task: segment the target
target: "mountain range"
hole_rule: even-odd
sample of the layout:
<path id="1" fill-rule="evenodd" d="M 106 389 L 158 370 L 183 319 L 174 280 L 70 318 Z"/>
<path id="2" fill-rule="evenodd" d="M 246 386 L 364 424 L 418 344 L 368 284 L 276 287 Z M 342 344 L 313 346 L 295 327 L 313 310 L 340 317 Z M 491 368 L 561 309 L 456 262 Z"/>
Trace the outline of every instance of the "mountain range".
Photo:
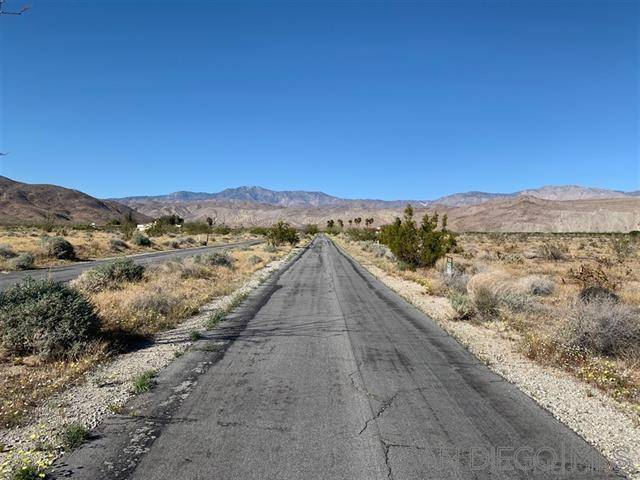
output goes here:
<path id="1" fill-rule="evenodd" d="M 260 187 L 231 188 L 215 193 L 181 191 L 165 195 L 131 197 L 101 200 L 79 191 L 53 185 L 33 185 L 0 177 L 0 224 L 40 223 L 52 213 L 60 223 L 104 223 L 130 216 L 137 222 L 144 223 L 163 215 L 176 214 L 188 220 L 203 220 L 210 216 L 215 222 L 236 226 L 269 225 L 281 219 L 299 226 L 311 223 L 323 225 L 330 219 L 342 219 L 346 223 L 349 219 L 373 217 L 375 226 L 390 222 L 401 214 L 406 204 L 411 203 L 419 216 L 426 212 L 437 212 L 448 215 L 451 228 L 460 231 L 627 231 L 640 229 L 640 191 L 626 192 L 578 186 L 551 186 L 509 193 L 470 192 L 453 194 L 433 200 L 402 200 L 344 199 L 321 192 L 295 191 L 275 191 Z"/>
<path id="2" fill-rule="evenodd" d="M 129 205 L 144 204 L 150 202 L 170 203 L 200 201 L 224 201 L 247 202 L 286 207 L 327 207 L 360 205 L 375 208 L 395 208 L 411 203 L 425 206 L 432 205 L 441 205 L 455 207 L 475 205 L 494 200 L 528 196 L 541 199 L 562 201 L 636 197 L 640 195 L 640 191 L 626 192 L 572 185 L 548 186 L 509 193 L 494 193 L 474 191 L 449 195 L 433 200 L 400 200 L 344 199 L 321 192 L 307 191 L 276 191 L 256 186 L 246 186 L 231 188 L 215 193 L 180 191 L 165 195 L 116 198 L 114 200 Z"/>

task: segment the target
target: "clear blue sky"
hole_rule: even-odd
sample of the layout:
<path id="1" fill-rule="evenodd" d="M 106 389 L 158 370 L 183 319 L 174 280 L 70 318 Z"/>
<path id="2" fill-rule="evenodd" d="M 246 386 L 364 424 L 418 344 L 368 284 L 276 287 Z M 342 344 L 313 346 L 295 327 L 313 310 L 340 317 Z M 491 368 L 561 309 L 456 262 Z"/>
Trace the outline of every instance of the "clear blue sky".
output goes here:
<path id="1" fill-rule="evenodd" d="M 639 1 L 563 1 L 281 2 L 35 0 L 31 11 L 20 17 L 0 17 L 2 66 L 1 150 L 12 152 L 1 160 L 0 174 L 23 181 L 60 184 L 103 197 L 166 193 L 178 190 L 213 191 L 241 185 L 260 185 L 268 188 L 318 190 L 348 198 L 430 198 L 465 190 L 510 191 L 547 184 L 573 183 L 627 190 L 640 189 L 638 141 Z M 9 0 L 6 7 L 19 6 L 19 1 Z"/>

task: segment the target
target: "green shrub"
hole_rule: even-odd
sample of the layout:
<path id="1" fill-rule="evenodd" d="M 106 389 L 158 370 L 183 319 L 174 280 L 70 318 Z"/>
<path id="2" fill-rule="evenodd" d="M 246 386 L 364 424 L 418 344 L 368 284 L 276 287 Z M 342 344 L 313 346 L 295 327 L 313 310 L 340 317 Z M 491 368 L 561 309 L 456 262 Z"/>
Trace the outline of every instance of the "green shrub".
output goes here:
<path id="1" fill-rule="evenodd" d="M 210 234 L 212 231 L 211 227 L 205 222 L 187 222 L 182 225 L 181 231 L 187 234 L 193 235 L 202 234 Z"/>
<path id="2" fill-rule="evenodd" d="M 260 256 L 254 255 L 252 255 L 252 256 L 248 258 L 249 263 L 256 265 L 262 262 L 263 260 Z"/>
<path id="3" fill-rule="evenodd" d="M 14 355 L 38 355 L 45 359 L 73 358 L 82 352 L 99 334 L 99 320 L 92 305 L 77 291 L 61 283 L 28 278 L 0 294 L 0 342 L 7 352 Z"/>
<path id="4" fill-rule="evenodd" d="M 432 267 L 440 257 L 441 258 L 451 251 L 456 245 L 455 235 L 447 229 L 447 215 L 443 217 L 440 230 L 438 227 L 439 218 L 437 214 L 431 217 L 426 213 L 419 228 L 413 218 L 414 211 L 411 205 L 407 205 L 404 214 L 404 219 L 396 218 L 393 224 L 383 226 L 380 235 L 380 243 L 387 245 L 397 258 L 412 268 L 421 267 Z"/>
<path id="5" fill-rule="evenodd" d="M 156 370 L 148 370 L 134 377 L 133 382 L 133 392 L 136 394 L 141 394 L 150 391 L 153 387 L 155 383 L 154 379 L 156 375 Z"/>
<path id="6" fill-rule="evenodd" d="M 499 294 L 493 289 L 484 285 L 479 285 L 474 289 L 472 299 L 472 304 L 475 311 L 479 316 L 486 320 L 497 317 L 499 313 L 499 308 L 502 300 Z"/>
<path id="7" fill-rule="evenodd" d="M 191 341 L 195 342 L 203 338 L 203 334 L 200 332 L 196 330 L 194 330 L 190 332 L 189 336 Z"/>
<path id="8" fill-rule="evenodd" d="M 219 322 L 223 320 L 225 313 L 223 310 L 216 310 L 209 316 L 206 322 L 206 329 L 211 330 L 216 327 Z"/>
<path id="9" fill-rule="evenodd" d="M 35 258 L 33 254 L 29 253 L 23 253 L 14 258 L 8 260 L 7 264 L 10 270 L 26 270 L 33 269 L 35 262 Z"/>
<path id="10" fill-rule="evenodd" d="M 277 246 L 287 243 L 294 245 L 299 242 L 299 237 L 296 229 L 292 227 L 287 223 L 283 221 L 280 221 L 270 228 L 269 228 L 266 235 L 268 243 L 272 245 Z"/>
<path id="11" fill-rule="evenodd" d="M 142 279 L 145 271 L 145 267 L 137 264 L 130 258 L 121 258 L 111 262 L 105 263 L 85 272 L 74 282 L 74 286 L 86 291 L 95 292 L 107 289 L 116 288 L 120 286 L 125 282 L 134 282 Z"/>
<path id="12" fill-rule="evenodd" d="M 213 232 L 217 234 L 224 235 L 228 235 L 232 230 L 231 228 L 225 225 L 221 225 L 213 227 Z"/>
<path id="13" fill-rule="evenodd" d="M 318 225 L 314 224 L 307 224 L 304 228 L 304 233 L 305 233 L 309 235 L 315 235 L 319 233 L 319 229 Z"/>
<path id="14" fill-rule="evenodd" d="M 266 235 L 268 230 L 266 227 L 260 226 L 254 226 L 249 229 L 249 233 L 256 235 L 264 236 Z"/>
<path id="15" fill-rule="evenodd" d="M 222 252 L 210 252 L 200 255 L 196 257 L 198 262 L 206 265 L 215 266 L 221 266 L 229 268 L 232 268 L 234 264 L 234 260 L 228 252 L 224 251 Z"/>
<path id="16" fill-rule="evenodd" d="M 17 255 L 9 245 L 4 244 L 0 244 L 0 258 L 3 259 L 10 259 L 16 257 Z"/>
<path id="17" fill-rule="evenodd" d="M 131 240 L 134 245 L 141 246 L 150 246 L 152 243 L 150 239 L 146 236 L 140 232 L 137 231 L 132 235 Z"/>
<path id="18" fill-rule="evenodd" d="M 48 256 L 59 259 L 72 260 L 76 258 L 75 251 L 73 245 L 62 237 L 52 237 L 50 238 L 46 238 L 45 243 L 46 252 Z"/>
<path id="19" fill-rule="evenodd" d="M 472 304 L 467 295 L 458 291 L 454 290 L 449 294 L 449 299 L 452 307 L 456 313 L 456 318 L 459 320 L 463 320 L 469 318 L 473 315 L 473 308 Z"/>
<path id="20" fill-rule="evenodd" d="M 42 480 L 44 474 L 41 468 L 35 465 L 23 465 L 17 470 L 12 474 L 11 480 Z"/>
<path id="21" fill-rule="evenodd" d="M 354 241 L 377 241 L 377 232 L 373 230 L 354 228 L 348 228 L 345 232 L 350 239 Z"/>
<path id="22" fill-rule="evenodd" d="M 65 427 L 62 433 L 62 442 L 65 447 L 68 451 L 73 450 L 80 446 L 88 438 L 89 432 L 84 426 L 80 424 L 75 423 L 69 425 Z"/>

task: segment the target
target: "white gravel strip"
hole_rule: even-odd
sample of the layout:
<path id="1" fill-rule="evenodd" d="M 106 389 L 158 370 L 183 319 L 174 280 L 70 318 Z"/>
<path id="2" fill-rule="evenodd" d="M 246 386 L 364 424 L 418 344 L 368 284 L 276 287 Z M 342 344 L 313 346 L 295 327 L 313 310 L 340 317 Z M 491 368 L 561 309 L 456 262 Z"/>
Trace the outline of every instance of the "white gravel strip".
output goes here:
<path id="1" fill-rule="evenodd" d="M 466 322 L 451 321 L 453 312 L 446 298 L 427 295 L 421 285 L 392 275 L 362 258 L 358 258 L 359 262 L 377 278 L 433 319 L 495 372 L 502 376 L 528 395 L 560 421 L 569 427 L 598 449 L 609 460 L 617 464 L 632 480 L 640 479 L 640 428 L 638 416 L 634 414 L 631 406 L 614 400 L 603 393 L 561 370 L 543 366 L 518 353 L 516 344 L 499 331 Z"/>
<path id="2" fill-rule="evenodd" d="M 102 420 L 132 397 L 132 381 L 134 377 L 148 370 L 160 370 L 165 367 L 175 358 L 177 353 L 185 351 L 192 343 L 190 339 L 190 332 L 205 329 L 205 323 L 212 311 L 227 308 L 236 297 L 248 293 L 262 283 L 273 273 L 282 267 L 297 252 L 297 248 L 285 258 L 273 262 L 257 272 L 241 287 L 231 294 L 217 299 L 201 308 L 198 314 L 186 320 L 174 329 L 157 334 L 152 344 L 145 348 L 117 356 L 112 360 L 98 366 L 85 374 L 82 381 L 51 397 L 46 404 L 36 409 L 27 425 L 0 430 L 0 443 L 6 452 L 0 455 L 0 464 L 9 451 L 38 449 L 38 444 L 48 444 L 56 448 L 61 447 L 58 435 L 67 424 L 78 423 L 92 429 Z"/>

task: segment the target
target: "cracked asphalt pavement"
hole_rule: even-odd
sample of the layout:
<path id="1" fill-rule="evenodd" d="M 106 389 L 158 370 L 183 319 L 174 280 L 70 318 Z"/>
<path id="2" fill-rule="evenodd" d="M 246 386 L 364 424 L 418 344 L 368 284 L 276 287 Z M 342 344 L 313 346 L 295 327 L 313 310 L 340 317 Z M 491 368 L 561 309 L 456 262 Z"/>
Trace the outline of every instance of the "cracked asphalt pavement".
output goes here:
<path id="1" fill-rule="evenodd" d="M 257 290 L 221 327 L 207 336 L 225 346 L 213 353 L 199 350 L 178 359 L 158 380 L 156 391 L 139 397 L 135 415 L 117 416 L 96 430 L 93 440 L 58 463 L 60 475 L 76 478 L 185 479 L 363 479 L 423 479 L 618 478 L 598 452 L 519 390 L 487 368 L 430 319 L 387 288 L 324 237 L 320 236 L 283 271 Z"/>

